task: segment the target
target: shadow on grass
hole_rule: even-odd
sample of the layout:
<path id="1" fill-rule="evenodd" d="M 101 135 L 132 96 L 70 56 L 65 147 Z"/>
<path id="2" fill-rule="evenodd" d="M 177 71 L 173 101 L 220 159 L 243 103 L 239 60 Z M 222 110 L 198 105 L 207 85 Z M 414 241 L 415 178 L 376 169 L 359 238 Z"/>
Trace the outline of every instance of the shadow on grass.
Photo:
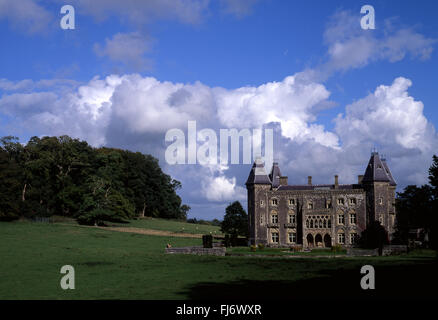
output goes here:
<path id="1" fill-rule="evenodd" d="M 313 278 L 294 281 L 262 280 L 243 280 L 220 283 L 210 282 L 199 283 L 190 287 L 185 293 L 189 299 L 202 300 L 251 300 L 255 301 L 266 300 L 288 300 L 293 299 L 300 300 L 339 301 L 339 299 L 356 299 L 413 300 L 438 300 L 438 294 L 437 288 L 438 282 L 438 261 L 430 260 L 426 263 L 422 261 L 406 265 L 393 265 L 375 266 L 375 290 L 363 290 L 360 286 L 360 281 L 363 276 L 360 272 L 360 268 L 356 269 L 330 270 L 318 270 L 318 276 Z M 269 274 L 276 270 L 268 270 Z"/>

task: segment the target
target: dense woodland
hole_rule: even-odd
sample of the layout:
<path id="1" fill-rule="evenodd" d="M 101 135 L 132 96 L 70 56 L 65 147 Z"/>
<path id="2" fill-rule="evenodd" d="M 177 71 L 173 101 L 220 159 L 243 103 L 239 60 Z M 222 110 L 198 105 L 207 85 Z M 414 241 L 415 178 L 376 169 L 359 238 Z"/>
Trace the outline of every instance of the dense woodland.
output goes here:
<path id="1" fill-rule="evenodd" d="M 87 142 L 65 136 L 59 137 L 32 137 L 25 146 L 14 137 L 4 137 L 0 139 L 0 220 L 13 220 L 22 217 L 30 218 L 57 215 L 75 218 L 81 223 L 94 224 L 103 221 L 118 221 L 144 215 L 163 218 L 186 219 L 187 211 L 191 208 L 181 203 L 181 198 L 175 193 L 181 186 L 180 182 L 173 179 L 162 171 L 156 158 L 141 153 L 111 148 L 92 148 Z"/>

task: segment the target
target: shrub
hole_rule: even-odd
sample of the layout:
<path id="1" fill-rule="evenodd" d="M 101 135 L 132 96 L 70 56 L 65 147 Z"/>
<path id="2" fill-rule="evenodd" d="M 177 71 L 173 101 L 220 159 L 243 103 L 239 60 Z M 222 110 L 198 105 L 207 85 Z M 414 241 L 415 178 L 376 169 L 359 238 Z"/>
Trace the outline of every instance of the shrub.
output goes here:
<path id="1" fill-rule="evenodd" d="M 257 248 L 257 246 L 255 245 L 251 245 L 250 248 L 251 252 L 256 252 Z"/>
<path id="2" fill-rule="evenodd" d="M 290 249 L 290 251 L 296 252 L 300 252 L 302 249 L 302 247 L 300 246 L 291 246 Z"/>
<path id="3" fill-rule="evenodd" d="M 334 253 L 343 251 L 343 249 L 341 245 L 340 244 L 336 244 L 338 245 L 335 245 L 331 247 L 331 251 L 334 252 Z"/>
<path id="4" fill-rule="evenodd" d="M 263 250 L 265 248 L 264 244 L 260 243 L 258 245 L 258 249 L 261 250 Z"/>
<path id="5" fill-rule="evenodd" d="M 12 212 L 4 213 L 0 211 L 0 221 L 11 221 L 16 220 L 20 217 L 19 216 Z"/>

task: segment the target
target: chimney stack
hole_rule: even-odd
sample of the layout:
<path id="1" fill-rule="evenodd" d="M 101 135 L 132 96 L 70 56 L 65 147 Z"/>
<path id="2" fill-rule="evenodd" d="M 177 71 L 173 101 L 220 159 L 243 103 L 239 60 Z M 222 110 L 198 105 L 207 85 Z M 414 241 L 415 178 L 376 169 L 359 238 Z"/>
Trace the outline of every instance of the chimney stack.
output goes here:
<path id="1" fill-rule="evenodd" d="M 358 175 L 358 184 L 362 184 L 362 181 L 364 176 L 362 175 Z"/>
<path id="2" fill-rule="evenodd" d="M 312 185 L 312 176 L 308 176 L 308 185 Z"/>
<path id="3" fill-rule="evenodd" d="M 280 185 L 287 186 L 288 184 L 288 177 L 286 176 L 281 176 L 280 179 Z"/>
<path id="4" fill-rule="evenodd" d="M 339 184 L 338 181 L 338 175 L 333 176 L 335 177 L 335 188 L 337 189 Z"/>

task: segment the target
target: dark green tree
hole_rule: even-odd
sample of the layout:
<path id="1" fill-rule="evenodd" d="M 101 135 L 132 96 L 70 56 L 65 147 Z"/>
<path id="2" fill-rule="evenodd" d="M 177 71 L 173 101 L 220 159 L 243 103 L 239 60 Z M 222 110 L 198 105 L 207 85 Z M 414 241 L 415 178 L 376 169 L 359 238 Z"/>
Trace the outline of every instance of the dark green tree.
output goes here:
<path id="1" fill-rule="evenodd" d="M 434 214 L 432 206 L 432 202 L 434 197 L 432 188 L 428 185 L 423 185 L 421 188 L 414 185 L 409 185 L 402 191 L 404 192 L 397 193 L 396 206 L 396 214 L 397 216 L 393 243 L 407 244 L 409 229 L 416 228 L 423 228 L 427 230 L 430 228 Z"/>
<path id="2" fill-rule="evenodd" d="M 438 212 L 437 214 L 438 206 L 438 157 L 435 155 L 433 155 L 433 161 L 431 166 L 429 169 L 429 182 L 432 187 L 433 198 L 430 204 L 431 209 L 430 220 L 429 218 L 430 242 L 434 249 L 437 250 L 437 258 L 438 256 Z"/>
<path id="3" fill-rule="evenodd" d="M 232 237 L 243 236 L 247 237 L 249 232 L 248 219 L 247 213 L 245 211 L 239 201 L 236 201 L 227 206 L 226 211 L 223 222 L 221 224 L 221 230 L 223 233 L 231 235 Z"/>
<path id="4" fill-rule="evenodd" d="M 25 146 L 14 137 L 0 138 L 0 219 L 9 220 L 22 216 L 27 217 L 59 215 L 78 218 L 92 215 L 99 218 L 81 219 L 89 223 L 94 223 L 98 220 L 108 220 L 127 219 L 137 216 L 153 216 L 162 218 L 185 219 L 190 207 L 182 204 L 177 192 L 181 184 L 162 171 L 156 158 L 137 152 L 112 148 L 92 148 L 87 142 L 65 136 L 59 137 L 32 137 Z"/>
<path id="5" fill-rule="evenodd" d="M 383 254 L 382 253 L 383 246 L 389 244 L 389 239 L 388 234 L 385 228 L 381 225 L 379 221 L 375 221 L 368 226 L 361 234 L 359 241 L 359 245 L 364 248 L 372 249 L 379 248 L 379 255 Z"/>

